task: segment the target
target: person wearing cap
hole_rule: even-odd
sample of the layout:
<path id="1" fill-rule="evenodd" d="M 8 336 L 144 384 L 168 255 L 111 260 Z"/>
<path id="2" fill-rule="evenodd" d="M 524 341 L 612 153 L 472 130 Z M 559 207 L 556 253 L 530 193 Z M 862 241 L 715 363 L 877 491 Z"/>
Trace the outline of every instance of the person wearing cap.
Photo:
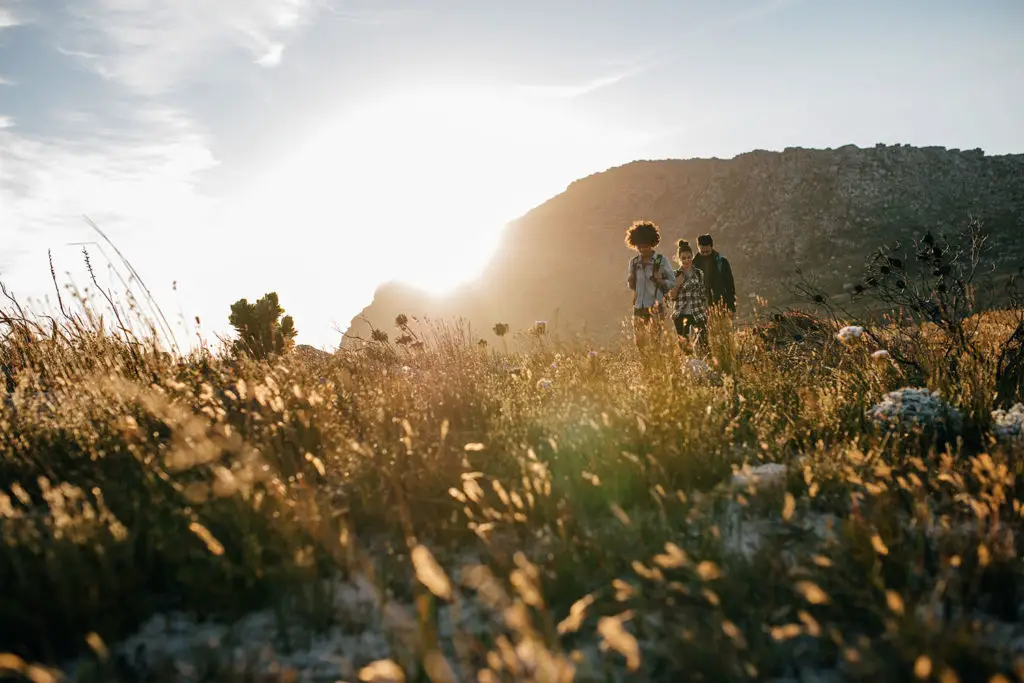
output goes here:
<path id="1" fill-rule="evenodd" d="M 709 306 L 724 305 L 731 313 L 736 314 L 736 300 L 734 280 L 729 261 L 714 249 L 713 237 L 709 234 L 702 234 L 697 239 L 699 253 L 694 256 L 693 265 L 704 273 Z"/>

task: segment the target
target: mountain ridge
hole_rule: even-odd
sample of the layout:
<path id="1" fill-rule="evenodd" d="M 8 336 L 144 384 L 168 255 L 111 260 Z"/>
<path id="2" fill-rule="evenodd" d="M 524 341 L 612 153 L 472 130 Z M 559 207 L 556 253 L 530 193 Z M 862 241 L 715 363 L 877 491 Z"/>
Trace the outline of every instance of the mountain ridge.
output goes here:
<path id="1" fill-rule="evenodd" d="M 630 253 L 623 243 L 624 230 L 635 219 L 649 219 L 661 225 L 661 253 L 674 256 L 676 240 L 709 232 L 734 268 L 741 316 L 750 315 L 753 296 L 767 297 L 769 305 L 784 307 L 796 303 L 783 284 L 797 268 L 825 281 L 829 290 L 839 294 L 873 249 L 897 239 L 910 240 L 928 230 L 952 232 L 978 217 L 998 245 L 997 263 L 1002 269 L 1024 260 L 1024 154 L 986 155 L 983 150 L 879 143 L 873 147 L 846 145 L 836 148 L 788 147 L 781 151 L 753 150 L 730 158 L 654 159 L 636 160 L 576 179 L 561 192 L 505 225 L 498 249 L 480 277 L 441 298 L 392 282 L 379 287 L 372 302 L 352 319 L 345 340 L 368 335 L 358 331 L 365 319 L 379 329 L 390 330 L 397 314 L 434 320 L 461 318 L 471 323 L 473 335 L 494 340 L 489 328 L 501 321 L 520 331 L 541 318 L 566 334 L 584 333 L 596 340 L 611 341 L 629 314 L 630 293 L 625 284 L 625 269 Z"/>

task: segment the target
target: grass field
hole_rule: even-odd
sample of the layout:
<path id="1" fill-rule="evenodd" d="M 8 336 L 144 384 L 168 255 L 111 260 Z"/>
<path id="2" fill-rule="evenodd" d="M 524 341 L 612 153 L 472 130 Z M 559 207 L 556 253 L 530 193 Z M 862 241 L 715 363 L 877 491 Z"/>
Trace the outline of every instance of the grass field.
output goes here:
<path id="1" fill-rule="evenodd" d="M 643 357 L 629 344 L 600 352 L 540 334 L 527 352 L 508 352 L 492 333 L 484 346 L 455 324 L 395 330 L 423 342 L 397 345 L 380 335 L 362 347 L 330 355 L 296 351 L 264 363 L 206 349 L 179 357 L 86 322 L 36 328 L 8 309 L 0 352 L 9 380 L 0 401 L 0 648 L 0 669 L 41 682 L 62 674 L 78 680 L 741 681 L 1024 681 L 1024 446 L 1020 412 L 993 413 L 998 353 L 1022 312 L 988 313 L 971 341 L 984 353 L 960 359 L 955 375 L 948 372 L 949 341 L 939 329 L 903 337 L 883 328 L 840 340 L 838 326 L 823 321 L 819 337 L 769 345 L 763 336 L 717 322 L 707 369 L 668 345 Z M 872 421 L 870 411 L 888 392 L 907 387 L 934 389 L 938 410 L 920 409 L 920 424 Z"/>

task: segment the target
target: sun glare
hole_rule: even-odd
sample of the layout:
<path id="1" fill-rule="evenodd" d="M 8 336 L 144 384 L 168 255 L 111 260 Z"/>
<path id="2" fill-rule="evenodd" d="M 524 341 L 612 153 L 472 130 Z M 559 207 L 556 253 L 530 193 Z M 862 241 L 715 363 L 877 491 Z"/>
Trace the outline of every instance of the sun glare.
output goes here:
<path id="1" fill-rule="evenodd" d="M 438 296 L 481 275 L 494 255 L 506 224 L 557 193 L 575 178 L 608 167 L 610 158 L 632 141 L 576 113 L 568 100 L 541 97 L 517 89 L 461 89 L 421 87 L 351 106 L 319 131 L 303 136 L 291 154 L 254 184 L 236 204 L 243 208 L 248 234 L 278 235 L 284 225 L 289 241 L 315 245 L 315 250 L 303 249 L 294 279 L 311 278 L 309 271 L 330 256 L 333 291 L 357 301 L 337 301 L 337 307 L 358 310 L 368 302 L 366 289 L 394 279 Z M 364 289 L 349 293 L 346 282 L 358 282 Z"/>
<path id="2" fill-rule="evenodd" d="M 477 276 L 492 256 L 505 223 L 530 207 L 531 162 L 521 149 L 543 135 L 544 117 L 523 107 L 477 96 L 438 91 L 396 96 L 356 109 L 340 127 L 344 141 L 337 146 L 343 159 L 339 182 L 352 190 L 343 211 L 352 217 L 355 226 L 367 222 L 380 226 L 381 235 L 394 250 L 407 256 L 395 278 L 438 295 Z"/>

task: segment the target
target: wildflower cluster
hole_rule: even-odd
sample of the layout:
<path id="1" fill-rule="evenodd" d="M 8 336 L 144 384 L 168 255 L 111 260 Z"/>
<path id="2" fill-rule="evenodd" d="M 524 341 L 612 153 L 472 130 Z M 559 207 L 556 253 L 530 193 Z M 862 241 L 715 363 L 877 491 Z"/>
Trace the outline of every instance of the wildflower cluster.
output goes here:
<path id="1" fill-rule="evenodd" d="M 992 412 L 994 434 L 999 438 L 1013 442 L 1024 443 L 1024 404 L 1018 403 L 1007 410 L 999 409 Z"/>
<path id="2" fill-rule="evenodd" d="M 961 431 L 963 421 L 960 412 L 943 401 L 937 392 L 930 392 L 926 389 L 907 387 L 886 394 L 881 402 L 873 406 L 868 413 L 876 423 L 908 428 L 918 427 L 927 428 L 944 427 L 950 429 L 954 435 Z"/>

